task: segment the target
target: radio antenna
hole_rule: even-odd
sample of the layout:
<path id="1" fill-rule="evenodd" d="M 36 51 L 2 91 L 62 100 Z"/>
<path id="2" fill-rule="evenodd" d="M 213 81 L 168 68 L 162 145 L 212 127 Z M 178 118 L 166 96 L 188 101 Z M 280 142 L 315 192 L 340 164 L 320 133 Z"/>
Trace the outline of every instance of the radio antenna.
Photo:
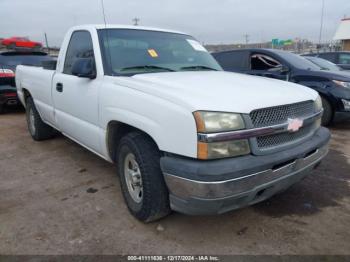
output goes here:
<path id="1" fill-rule="evenodd" d="M 104 4 L 104 0 L 101 0 L 101 3 L 103 16 L 105 27 L 107 27 L 106 17 L 105 12 Z"/>
<path id="2" fill-rule="evenodd" d="M 109 32 L 107 28 L 107 24 L 105 11 L 104 4 L 104 0 L 101 0 L 102 11 L 103 17 L 105 28 L 105 34 L 107 42 L 105 40 L 106 50 L 107 48 L 105 56 L 107 56 L 107 60 L 109 65 L 111 65 L 112 61 L 111 52 L 110 53 L 109 38 Z"/>

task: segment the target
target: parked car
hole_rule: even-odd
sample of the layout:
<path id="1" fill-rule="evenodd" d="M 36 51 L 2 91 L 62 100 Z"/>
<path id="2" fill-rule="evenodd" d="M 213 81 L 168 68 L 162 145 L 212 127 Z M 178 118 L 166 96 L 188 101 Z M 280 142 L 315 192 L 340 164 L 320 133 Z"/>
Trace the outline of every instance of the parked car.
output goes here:
<path id="1" fill-rule="evenodd" d="M 42 66 L 42 63 L 46 61 L 50 61 L 55 60 L 54 58 L 49 55 L 45 52 L 33 51 L 23 50 L 17 51 L 9 51 L 0 53 L 0 67 L 4 68 L 5 69 L 10 69 L 15 72 L 18 65 Z"/>
<path id="2" fill-rule="evenodd" d="M 303 57 L 286 51 L 270 49 L 242 49 L 224 52 L 214 53 L 214 56 L 224 69 L 228 71 L 248 74 L 272 78 L 297 83 L 311 88 L 315 90 L 321 95 L 324 109 L 322 120 L 323 125 L 327 125 L 331 124 L 336 112 L 340 112 L 350 114 L 350 77 L 340 72 L 329 71 L 321 70 L 321 68 Z"/>
<path id="3" fill-rule="evenodd" d="M 315 53 L 305 55 L 307 56 L 312 56 L 319 57 L 334 63 L 338 65 L 340 67 L 345 70 L 350 70 L 350 52 L 327 52 L 323 53 Z"/>
<path id="4" fill-rule="evenodd" d="M 17 97 L 17 92 L 15 84 L 15 76 L 13 71 L 8 69 L 4 69 L 0 67 L 0 113 L 2 113 L 5 107 L 18 105 L 19 101 Z"/>
<path id="5" fill-rule="evenodd" d="M 9 38 L 6 38 L 1 41 L 1 44 L 9 49 L 22 48 L 29 48 L 40 49 L 42 48 L 42 44 L 39 42 L 32 41 L 30 40 L 26 37 L 13 37 Z"/>
<path id="6" fill-rule="evenodd" d="M 20 100 L 25 105 L 29 132 L 34 140 L 39 141 L 52 138 L 56 129 L 106 160 L 117 164 L 123 196 L 131 213 L 141 221 L 148 222 L 161 218 L 173 210 L 188 214 L 218 214 L 260 202 L 289 187 L 304 177 L 319 164 L 328 151 L 327 147 L 330 137 L 329 131 L 321 126 L 322 102 L 317 92 L 303 86 L 285 82 L 225 72 L 201 44 L 192 37 L 184 33 L 152 28 L 105 25 L 76 26 L 70 30 L 64 39 L 55 70 L 26 66 L 17 66 L 16 81 Z"/>
<path id="7" fill-rule="evenodd" d="M 304 57 L 311 62 L 320 67 L 320 70 L 326 70 L 340 72 L 340 71 L 348 75 L 350 75 L 350 73 L 343 69 L 337 65 L 329 61 L 322 58 L 309 56 L 302 56 Z"/>
<path id="8" fill-rule="evenodd" d="M 17 97 L 17 91 L 15 85 L 15 73 L 17 65 L 23 65 L 42 66 L 43 62 L 55 60 L 47 54 L 43 52 L 12 51 L 10 52 L 6 52 L 0 53 L 0 111 L 2 112 L 4 108 L 10 106 L 12 107 L 21 105 Z"/>

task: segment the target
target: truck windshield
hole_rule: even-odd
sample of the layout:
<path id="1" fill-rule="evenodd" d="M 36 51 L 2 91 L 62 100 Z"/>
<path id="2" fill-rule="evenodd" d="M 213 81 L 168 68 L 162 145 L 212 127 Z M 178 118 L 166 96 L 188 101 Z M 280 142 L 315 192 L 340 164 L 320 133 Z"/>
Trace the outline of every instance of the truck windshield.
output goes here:
<path id="1" fill-rule="evenodd" d="M 104 68 L 106 75 L 132 75 L 144 73 L 166 72 L 187 71 L 223 70 L 216 61 L 199 42 L 190 36 L 181 34 L 164 32 L 142 30 L 126 29 L 103 29 L 98 31 L 99 35 Z"/>

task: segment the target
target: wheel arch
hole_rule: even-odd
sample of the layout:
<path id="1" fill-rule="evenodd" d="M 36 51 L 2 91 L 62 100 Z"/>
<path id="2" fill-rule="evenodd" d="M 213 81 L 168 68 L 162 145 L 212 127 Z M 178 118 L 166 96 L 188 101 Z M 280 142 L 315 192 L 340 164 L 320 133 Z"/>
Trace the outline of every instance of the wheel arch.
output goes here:
<path id="1" fill-rule="evenodd" d="M 304 85 L 312 89 L 318 93 L 322 98 L 328 101 L 332 108 L 332 110 L 336 110 L 336 103 L 334 98 L 330 90 L 329 91 L 330 86 L 328 85 L 308 85 L 301 83 L 297 83 L 303 85 Z"/>
<path id="2" fill-rule="evenodd" d="M 336 111 L 337 107 L 336 108 L 336 103 L 332 97 L 328 94 L 327 93 L 319 92 L 319 95 L 325 100 L 329 103 L 333 111 Z"/>
<path id="3" fill-rule="evenodd" d="M 22 88 L 22 90 L 24 102 L 25 106 L 27 104 L 27 100 L 29 97 L 33 97 L 32 96 L 29 90 L 25 88 Z"/>
<path id="4" fill-rule="evenodd" d="M 150 138 L 157 147 L 159 150 L 159 147 L 156 141 L 151 135 L 144 131 L 138 128 L 128 124 L 116 120 L 112 120 L 107 124 L 106 135 L 106 143 L 107 149 L 110 159 L 114 162 L 116 162 L 117 156 L 117 149 L 121 139 L 126 135 L 131 132 L 139 132 L 144 134 Z"/>

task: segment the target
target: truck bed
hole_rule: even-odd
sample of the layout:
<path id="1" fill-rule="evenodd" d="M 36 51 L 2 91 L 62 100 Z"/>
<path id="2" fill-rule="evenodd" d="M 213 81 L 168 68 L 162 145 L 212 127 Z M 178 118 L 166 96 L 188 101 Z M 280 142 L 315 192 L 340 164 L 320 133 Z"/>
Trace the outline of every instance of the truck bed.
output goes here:
<path id="1" fill-rule="evenodd" d="M 25 106 L 24 95 L 23 89 L 29 89 L 35 101 L 38 110 L 41 116 L 45 122 L 53 123 L 53 117 L 52 84 L 52 80 L 56 70 L 49 70 L 42 67 L 27 66 L 19 65 L 16 70 L 16 84 L 17 88 L 18 96 L 23 105 Z"/>

